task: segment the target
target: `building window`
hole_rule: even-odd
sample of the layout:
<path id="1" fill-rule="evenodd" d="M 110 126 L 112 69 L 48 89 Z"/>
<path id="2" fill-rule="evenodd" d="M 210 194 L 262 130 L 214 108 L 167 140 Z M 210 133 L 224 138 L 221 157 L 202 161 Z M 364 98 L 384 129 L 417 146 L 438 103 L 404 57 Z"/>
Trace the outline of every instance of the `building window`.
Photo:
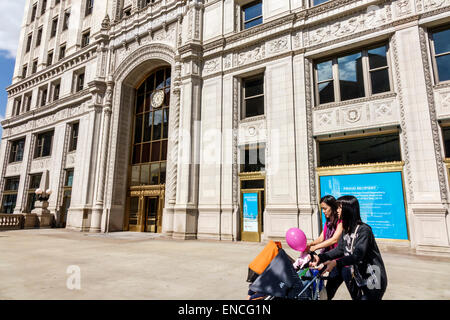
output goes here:
<path id="1" fill-rule="evenodd" d="M 66 169 L 65 172 L 65 178 L 64 187 L 70 187 L 70 189 L 73 185 L 73 183 L 74 169 Z"/>
<path id="2" fill-rule="evenodd" d="M 70 10 L 69 10 L 64 13 L 63 27 L 63 31 L 68 29 L 69 23 L 70 14 Z"/>
<path id="3" fill-rule="evenodd" d="M 55 0 L 55 6 L 59 4 L 60 2 L 60 0 Z"/>
<path id="4" fill-rule="evenodd" d="M 164 184 L 166 177 L 167 148 L 168 140 L 169 109 L 170 99 L 171 73 L 171 69 L 167 67 L 154 71 L 144 82 L 137 91 L 134 119 L 134 135 L 132 159 L 131 180 L 131 185 L 151 185 Z M 153 98 L 158 96 L 158 100 Z"/>
<path id="5" fill-rule="evenodd" d="M 254 1 L 242 7 L 242 13 L 243 29 L 247 29 L 257 25 L 262 24 L 263 20 L 262 11 L 262 1 Z"/>
<path id="6" fill-rule="evenodd" d="M 30 23 L 35 21 L 36 16 L 37 12 L 37 4 L 38 3 L 34 4 L 32 8 L 32 12 L 31 16 Z"/>
<path id="7" fill-rule="evenodd" d="M 42 34 L 43 30 L 42 27 L 38 29 L 38 31 L 36 41 L 36 47 L 40 46 L 42 38 Z"/>
<path id="8" fill-rule="evenodd" d="M 39 105 L 41 107 L 45 106 L 47 102 L 47 99 L 48 89 L 46 85 L 45 87 L 43 87 L 39 90 L 39 94 L 40 98 Z"/>
<path id="9" fill-rule="evenodd" d="M 31 107 L 32 95 L 32 93 L 28 93 L 30 94 L 25 94 L 24 97 L 25 100 L 24 105 L 24 112 L 26 112 L 30 111 Z"/>
<path id="10" fill-rule="evenodd" d="M 316 100 L 318 104 L 350 100 L 380 93 L 391 91 L 390 77 L 387 52 L 387 45 L 381 45 L 345 55 L 331 58 L 319 62 L 315 62 L 315 68 Z"/>
<path id="11" fill-rule="evenodd" d="M 246 78 L 242 80 L 243 88 L 243 92 L 242 115 L 241 117 L 242 119 L 256 116 L 264 114 L 264 75 L 258 75 L 258 76 Z"/>
<path id="12" fill-rule="evenodd" d="M 312 0 L 312 6 L 316 6 L 326 2 L 330 0 Z"/>
<path id="13" fill-rule="evenodd" d="M 91 14 L 92 14 L 94 2 L 94 0 L 87 0 L 86 3 L 85 17 L 86 16 L 87 16 Z"/>
<path id="14" fill-rule="evenodd" d="M 83 70 L 82 72 L 76 73 L 74 75 L 74 82 L 75 86 L 75 90 L 73 91 L 78 92 L 82 90 L 83 90 L 84 86 L 85 74 Z"/>
<path id="15" fill-rule="evenodd" d="M 18 177 L 5 178 L 5 186 L 3 194 L 2 211 L 2 213 L 6 213 L 9 214 L 13 213 L 14 209 L 16 205 L 17 196 L 20 180 L 20 176 L 16 176 Z"/>
<path id="16" fill-rule="evenodd" d="M 38 158 L 43 157 L 50 156 L 51 154 L 52 143 L 54 131 L 50 131 L 44 133 L 38 134 L 36 141 L 36 146 L 34 156 L 34 158 Z"/>
<path id="17" fill-rule="evenodd" d="M 318 166 L 331 166 L 350 165 L 372 163 L 397 161 L 401 161 L 401 156 L 399 134 L 396 133 L 392 134 L 376 135 L 357 138 L 350 138 L 335 140 L 318 140 Z"/>
<path id="18" fill-rule="evenodd" d="M 265 143 L 258 143 L 256 144 L 249 144 L 241 147 L 240 166 L 240 172 L 256 172 L 265 171 Z"/>
<path id="19" fill-rule="evenodd" d="M 47 66 L 50 66 L 52 64 L 53 60 L 53 50 L 49 52 L 47 58 Z"/>
<path id="20" fill-rule="evenodd" d="M 431 40 L 432 42 L 435 77 L 437 83 L 450 80 L 450 27 L 447 26 L 446 29 L 441 29 L 431 33 Z"/>
<path id="21" fill-rule="evenodd" d="M 89 46 L 90 35 L 90 31 L 87 31 L 82 34 L 81 45 L 82 48 L 87 46 L 88 44 Z"/>
<path id="22" fill-rule="evenodd" d="M 127 7 L 129 8 L 125 8 L 124 11 L 124 16 L 127 17 L 131 15 L 131 7 Z"/>
<path id="23" fill-rule="evenodd" d="M 51 38 L 55 37 L 57 32 L 58 18 L 54 18 L 52 21 L 51 34 Z"/>
<path id="24" fill-rule="evenodd" d="M 33 61 L 32 68 L 32 74 L 36 73 L 37 71 L 38 60 L 37 59 Z"/>
<path id="25" fill-rule="evenodd" d="M 23 67 L 22 72 L 22 78 L 25 78 L 27 75 L 27 65 L 26 63 Z"/>
<path id="26" fill-rule="evenodd" d="M 29 184 L 27 192 L 28 196 L 27 195 L 27 200 L 26 211 L 24 212 L 30 213 L 35 207 L 35 203 L 37 199 L 35 191 L 40 187 L 41 177 L 42 177 L 42 173 L 37 173 L 39 174 L 34 174 L 30 175 L 29 179 Z"/>
<path id="27" fill-rule="evenodd" d="M 65 44 L 60 46 L 59 55 L 59 60 L 63 59 L 65 56 L 66 50 L 66 46 Z"/>
<path id="28" fill-rule="evenodd" d="M 79 124 L 78 122 L 72 124 L 70 130 L 70 137 L 69 148 L 69 152 L 74 151 L 77 149 L 78 134 Z"/>
<path id="29" fill-rule="evenodd" d="M 21 97 L 14 99 L 12 115 L 14 116 L 18 116 L 20 114 L 20 110 L 22 102 L 22 98 Z"/>
<path id="30" fill-rule="evenodd" d="M 60 82 L 57 82 L 52 84 L 52 101 L 55 101 L 59 99 L 60 93 Z"/>
<path id="31" fill-rule="evenodd" d="M 9 160 L 9 163 L 18 162 L 22 161 L 23 159 L 24 150 L 25 142 L 25 138 L 21 139 L 11 142 L 11 148 Z"/>
<path id="32" fill-rule="evenodd" d="M 45 13 L 47 4 L 47 0 L 42 0 L 41 15 L 43 15 Z"/>
<path id="33" fill-rule="evenodd" d="M 32 42 L 32 34 L 31 32 L 28 36 L 27 40 L 26 53 L 30 51 Z"/>

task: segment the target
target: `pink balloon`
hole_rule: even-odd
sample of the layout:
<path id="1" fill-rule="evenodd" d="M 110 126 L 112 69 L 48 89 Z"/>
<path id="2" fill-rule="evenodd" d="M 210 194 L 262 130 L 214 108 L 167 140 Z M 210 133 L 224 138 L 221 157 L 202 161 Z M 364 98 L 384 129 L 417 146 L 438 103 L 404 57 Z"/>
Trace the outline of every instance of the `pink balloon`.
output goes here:
<path id="1" fill-rule="evenodd" d="M 286 241 L 287 243 L 292 249 L 303 252 L 306 248 L 307 244 L 307 241 L 306 236 L 303 231 L 298 228 L 290 228 L 286 233 Z"/>

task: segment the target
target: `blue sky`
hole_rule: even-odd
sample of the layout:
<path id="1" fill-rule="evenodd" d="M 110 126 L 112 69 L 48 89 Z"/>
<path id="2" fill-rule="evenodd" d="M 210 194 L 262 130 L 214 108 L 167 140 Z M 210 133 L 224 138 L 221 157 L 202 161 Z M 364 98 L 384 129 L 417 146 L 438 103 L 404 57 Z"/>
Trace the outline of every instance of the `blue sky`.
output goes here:
<path id="1" fill-rule="evenodd" d="M 0 0 L 0 120 L 3 120 L 5 115 L 7 99 L 7 94 L 5 88 L 11 85 L 15 62 L 16 51 L 20 35 L 20 29 L 22 21 L 25 5 L 28 0 Z M 0 125 L 0 138 L 2 135 L 2 129 Z"/>

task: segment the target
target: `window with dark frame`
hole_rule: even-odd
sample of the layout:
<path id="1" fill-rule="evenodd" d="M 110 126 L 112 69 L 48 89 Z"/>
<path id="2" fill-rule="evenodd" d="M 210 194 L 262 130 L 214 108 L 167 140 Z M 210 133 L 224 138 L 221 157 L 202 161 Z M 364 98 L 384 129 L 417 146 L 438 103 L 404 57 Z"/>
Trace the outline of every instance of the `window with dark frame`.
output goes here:
<path id="1" fill-rule="evenodd" d="M 11 147 L 10 152 L 9 163 L 18 162 L 22 161 L 23 159 L 24 150 L 25 142 L 25 138 L 21 138 L 23 139 L 16 140 L 11 142 Z"/>
<path id="2" fill-rule="evenodd" d="M 55 82 L 57 83 L 53 83 L 52 87 L 53 93 L 52 101 L 57 101 L 59 99 L 60 93 L 60 82 Z"/>
<path id="3" fill-rule="evenodd" d="M 78 122 L 71 124 L 70 139 L 69 148 L 68 152 L 75 151 L 77 148 L 78 134 L 79 124 Z"/>
<path id="4" fill-rule="evenodd" d="M 64 14 L 63 27 L 63 31 L 68 29 L 70 16 L 70 10 L 67 10 Z"/>
<path id="5" fill-rule="evenodd" d="M 445 158 L 450 158 L 450 126 L 444 126 L 446 127 L 442 127 L 442 133 L 444 145 Z"/>
<path id="6" fill-rule="evenodd" d="M 84 72 L 80 72 L 75 75 L 75 92 L 79 92 L 79 91 L 83 90 L 84 86 L 85 73 Z"/>
<path id="7" fill-rule="evenodd" d="M 242 25 L 243 29 L 247 29 L 263 23 L 262 5 L 262 1 L 260 0 L 258 1 L 254 1 L 250 3 L 243 6 L 242 9 Z"/>
<path id="8" fill-rule="evenodd" d="M 41 15 L 43 15 L 45 13 L 47 5 L 47 0 L 42 0 Z"/>
<path id="9" fill-rule="evenodd" d="M 81 46 L 82 48 L 87 46 L 88 44 L 89 46 L 90 36 L 90 31 L 85 31 L 84 33 L 83 31 L 81 42 Z"/>
<path id="10" fill-rule="evenodd" d="M 131 174 L 130 181 L 131 186 L 136 185 L 153 185 L 164 184 L 166 179 L 167 148 L 168 142 L 169 109 L 170 99 L 171 72 L 170 66 L 153 71 L 137 90 L 134 118 L 134 133 Z M 161 95 L 162 105 L 153 106 L 152 99 L 156 95 Z"/>
<path id="11" fill-rule="evenodd" d="M 30 51 L 31 50 L 32 38 L 32 33 L 31 33 L 28 35 L 26 49 L 26 53 Z"/>
<path id="12" fill-rule="evenodd" d="M 22 72 L 22 78 L 26 78 L 28 69 L 28 65 L 26 63 L 23 67 Z"/>
<path id="13" fill-rule="evenodd" d="M 49 52 L 47 58 L 47 66 L 51 66 L 53 62 L 53 50 Z"/>
<path id="14" fill-rule="evenodd" d="M 49 132 L 42 133 L 37 135 L 35 151 L 34 156 L 35 159 L 38 158 L 49 156 L 51 155 L 52 143 L 54 131 L 47 131 Z"/>
<path id="15" fill-rule="evenodd" d="M 435 82 L 438 83 L 450 80 L 450 26 L 446 26 L 445 28 L 436 29 L 432 31 L 430 36 L 432 51 L 434 68 Z"/>
<path id="16" fill-rule="evenodd" d="M 42 107 L 46 105 L 47 103 L 47 95 L 48 91 L 47 87 L 44 87 L 40 89 L 40 101 L 39 106 Z"/>
<path id="17" fill-rule="evenodd" d="M 35 21 L 37 12 L 37 3 L 35 3 L 32 8 L 32 12 L 31 16 L 30 23 Z"/>
<path id="18" fill-rule="evenodd" d="M 42 39 L 42 34 L 43 30 L 41 26 L 38 30 L 37 36 L 36 39 L 36 47 L 40 46 Z"/>
<path id="19" fill-rule="evenodd" d="M 5 178 L 5 185 L 3 195 L 2 205 L 1 212 L 4 213 L 8 214 L 12 214 L 16 205 L 18 191 L 20 180 L 20 176 L 16 176 L 18 177 L 11 177 Z"/>
<path id="20" fill-rule="evenodd" d="M 64 44 L 60 46 L 59 55 L 59 60 L 63 59 L 65 56 L 66 49 L 66 45 Z"/>
<path id="21" fill-rule="evenodd" d="M 248 78 L 244 78 L 242 81 L 243 95 L 242 93 L 243 98 L 241 112 L 241 119 L 252 117 L 264 114 L 264 74 L 259 74 L 261 75 L 253 76 Z"/>
<path id="22" fill-rule="evenodd" d="M 265 171 L 265 143 L 259 143 L 255 144 L 250 144 L 240 147 L 241 154 L 240 161 L 240 172 L 256 172 Z"/>
<path id="23" fill-rule="evenodd" d="M 51 34 L 51 38 L 55 37 L 57 32 L 58 20 L 58 18 L 57 17 L 52 20 Z"/>
<path id="24" fill-rule="evenodd" d="M 388 60 L 388 52 L 387 45 L 383 44 L 351 53 L 317 61 L 314 64 L 315 69 L 316 103 L 319 104 L 349 100 L 391 91 L 390 76 Z"/>
<path id="25" fill-rule="evenodd" d="M 94 0 L 87 0 L 86 3 L 85 17 L 86 16 L 87 16 L 91 14 L 92 14 L 94 2 Z"/>
<path id="26" fill-rule="evenodd" d="M 27 197 L 26 211 L 24 212 L 30 213 L 35 207 L 35 203 L 37 199 L 36 193 L 35 192 L 40 186 L 41 179 L 42 175 L 42 173 L 38 173 L 36 174 L 31 174 L 29 178 L 29 184 L 27 192 L 28 196 Z"/>
<path id="27" fill-rule="evenodd" d="M 18 116 L 20 114 L 20 110 L 22 103 L 22 99 L 21 97 L 14 99 L 13 110 L 12 115 L 14 116 Z"/>
<path id="28" fill-rule="evenodd" d="M 37 71 L 38 60 L 34 60 L 32 66 L 32 74 L 36 73 Z"/>
<path id="29" fill-rule="evenodd" d="M 401 155 L 399 133 L 393 133 L 391 134 L 380 134 L 362 137 L 340 139 L 318 140 L 318 166 L 335 166 L 374 163 L 397 161 L 401 161 Z"/>
<path id="30" fill-rule="evenodd" d="M 31 110 L 32 94 L 32 92 L 28 94 L 25 94 L 25 103 L 24 112 L 27 112 Z"/>

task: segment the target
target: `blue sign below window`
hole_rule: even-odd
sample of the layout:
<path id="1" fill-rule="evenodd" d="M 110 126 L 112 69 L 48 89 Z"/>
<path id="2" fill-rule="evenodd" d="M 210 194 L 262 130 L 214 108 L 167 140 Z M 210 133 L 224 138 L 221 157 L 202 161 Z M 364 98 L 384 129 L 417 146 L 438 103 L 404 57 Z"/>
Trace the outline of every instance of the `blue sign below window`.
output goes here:
<path id="1" fill-rule="evenodd" d="M 404 198 L 401 172 L 385 172 L 383 173 L 357 174 L 344 175 L 324 176 L 320 176 L 320 182 L 321 198 L 325 195 L 331 195 L 337 198 L 344 195 L 354 195 L 358 200 L 360 205 L 361 217 L 364 222 L 371 226 L 376 238 L 408 240 Z M 325 220 L 324 214 L 322 215 L 323 223 Z"/>

